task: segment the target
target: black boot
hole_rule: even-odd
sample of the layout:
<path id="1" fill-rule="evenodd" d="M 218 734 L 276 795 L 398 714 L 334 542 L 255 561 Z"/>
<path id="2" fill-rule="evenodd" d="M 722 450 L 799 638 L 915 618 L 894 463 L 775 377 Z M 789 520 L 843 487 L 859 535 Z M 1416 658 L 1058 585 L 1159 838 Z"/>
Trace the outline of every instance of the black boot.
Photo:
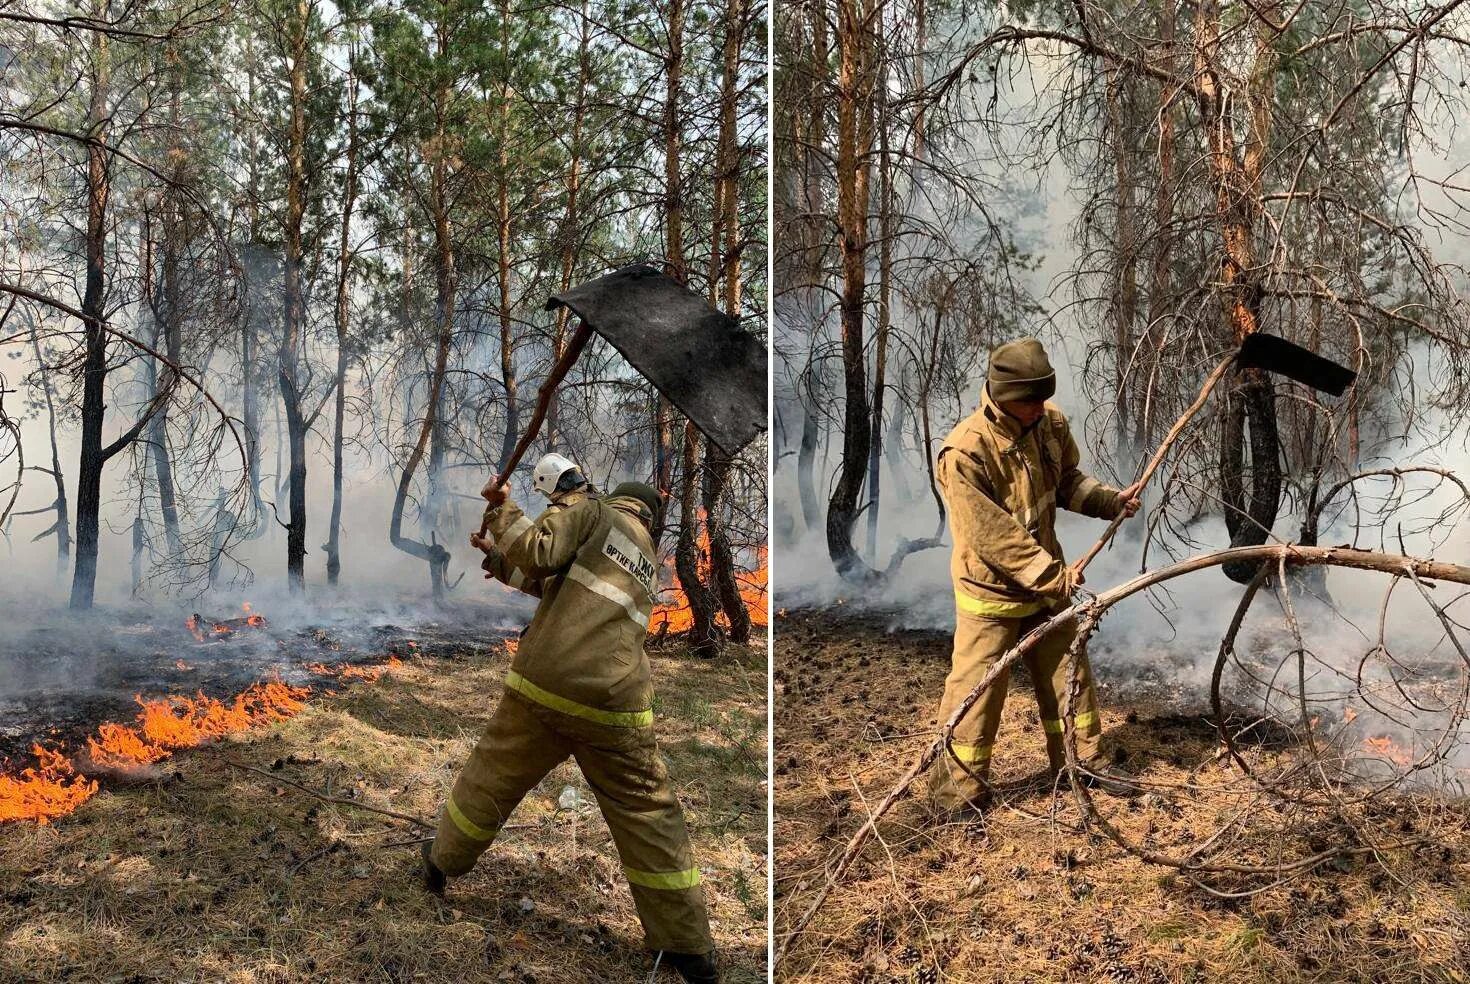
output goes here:
<path id="1" fill-rule="evenodd" d="M 675 969 L 684 981 L 690 984 L 719 984 L 719 976 L 714 951 L 704 954 L 692 954 L 662 951 L 662 963 Z"/>
<path id="2" fill-rule="evenodd" d="M 444 897 L 447 884 L 447 876 L 434 863 L 431 858 L 433 840 L 422 843 L 422 880 L 424 889 L 440 898 Z"/>

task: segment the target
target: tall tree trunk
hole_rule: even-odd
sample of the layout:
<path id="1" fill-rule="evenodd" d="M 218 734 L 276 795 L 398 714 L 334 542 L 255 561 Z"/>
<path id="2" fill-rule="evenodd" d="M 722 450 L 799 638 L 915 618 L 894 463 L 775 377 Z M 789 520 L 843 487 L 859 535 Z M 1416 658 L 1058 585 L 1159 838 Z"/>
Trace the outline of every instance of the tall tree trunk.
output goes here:
<path id="1" fill-rule="evenodd" d="M 110 135 L 107 95 L 110 82 L 108 35 L 97 31 L 92 37 L 92 73 L 87 132 L 95 140 L 87 145 L 87 227 L 85 243 L 86 275 L 82 312 L 86 316 L 81 441 L 78 481 L 77 524 L 77 555 L 70 600 L 72 609 L 89 609 L 94 602 L 99 548 L 101 481 L 105 461 L 102 442 L 105 407 L 105 380 L 107 369 L 107 336 L 103 328 L 106 263 L 105 240 L 109 190 L 108 160 L 103 148 Z M 98 4 L 99 12 L 105 12 L 105 6 Z"/>
<path id="2" fill-rule="evenodd" d="M 825 220 L 827 195 L 824 156 L 817 151 L 827 145 L 826 119 L 831 57 L 826 4 L 813 0 L 807 13 L 813 40 L 808 72 L 813 82 L 806 91 L 808 105 L 806 134 L 796 140 L 801 182 L 802 224 L 806 313 L 811 322 L 806 367 L 798 383 L 797 396 L 802 409 L 802 424 L 797 460 L 797 484 L 804 528 L 810 531 L 821 527 L 823 514 L 815 487 L 814 470 L 821 437 L 821 422 L 815 411 L 825 396 L 825 379 L 813 354 L 820 339 L 826 338 L 826 297 L 823 288 L 828 280 L 827 261 L 831 233 Z M 799 114 L 792 113 L 793 122 Z"/>
<path id="3" fill-rule="evenodd" d="M 164 55 L 170 71 L 169 129 L 172 139 L 168 157 L 173 163 L 170 186 L 165 188 L 160 203 L 162 210 L 161 270 L 157 287 L 161 303 L 155 306 L 166 355 L 174 365 L 182 363 L 182 322 L 179 259 L 183 223 L 180 214 L 180 190 L 185 176 L 184 163 L 186 159 L 182 138 L 182 118 L 180 110 L 182 74 L 178 53 L 170 48 Z M 169 562 L 176 562 L 183 550 L 177 497 L 169 447 L 167 404 L 159 408 L 150 426 L 151 444 Z M 152 373 L 156 381 L 157 369 Z"/>
<path id="4" fill-rule="evenodd" d="M 242 393 L 242 423 L 246 432 L 247 468 L 255 527 L 251 538 L 262 537 L 270 527 L 264 517 L 265 506 L 261 490 L 261 430 L 258 387 L 258 314 L 254 306 L 259 287 L 260 244 L 259 141 L 252 127 L 244 136 L 246 152 L 246 255 L 242 264 L 242 301 L 240 323 L 240 346 Z M 246 67 L 247 93 L 251 105 L 257 105 L 255 48 L 253 36 L 246 34 Z"/>
<path id="5" fill-rule="evenodd" d="M 511 59 L 509 30 L 513 15 L 507 0 L 500 0 L 499 12 L 501 82 L 497 117 L 498 165 L 496 178 L 500 346 L 501 371 L 506 401 L 506 423 L 498 471 L 504 473 L 519 439 L 519 412 L 516 369 L 514 359 L 514 334 L 511 311 L 512 300 L 511 291 L 512 264 L 511 257 L 512 222 L 509 201 L 509 189 L 511 164 L 509 153 L 509 131 L 512 91 L 509 78 Z"/>
<path id="6" fill-rule="evenodd" d="M 892 249 L 894 201 L 889 145 L 890 122 L 887 95 L 887 49 L 885 25 L 880 11 L 876 94 L 879 149 L 879 298 L 875 345 L 872 424 L 868 466 L 867 552 L 871 562 L 876 564 L 880 503 L 880 476 L 883 441 L 882 429 L 890 320 L 892 279 Z"/>
<path id="7" fill-rule="evenodd" d="M 1160 378 L 1160 362 L 1166 333 L 1163 325 L 1172 308 L 1170 265 L 1172 250 L 1175 184 L 1174 164 L 1175 144 L 1174 100 L 1176 95 L 1172 87 L 1161 83 L 1158 87 L 1157 119 L 1158 131 L 1157 151 L 1158 173 L 1154 219 L 1154 245 L 1150 278 L 1147 335 L 1144 351 L 1143 394 L 1135 402 L 1136 425 L 1135 442 L 1140 449 L 1153 449 L 1154 396 L 1163 382 Z M 1176 17 L 1175 0 L 1161 0 L 1159 33 L 1162 50 L 1163 69 L 1172 77 L 1177 69 L 1177 55 L 1175 49 Z"/>
<path id="8" fill-rule="evenodd" d="M 1130 471 L 1137 451 L 1131 444 L 1130 433 L 1134 421 L 1130 401 L 1130 368 L 1134 351 L 1134 325 L 1137 313 L 1136 232 L 1133 165 L 1131 80 L 1125 72 L 1110 69 L 1106 79 L 1107 126 L 1110 133 L 1114 161 L 1115 207 L 1113 235 L 1113 285 L 1110 311 L 1114 335 L 1114 447 L 1122 470 Z"/>
<path id="9" fill-rule="evenodd" d="M 307 422 L 303 408 L 299 364 L 305 318 L 303 274 L 303 225 L 306 202 L 306 112 L 307 38 L 309 26 L 308 0 L 296 0 L 290 22 L 290 115 L 286 167 L 286 209 L 284 233 L 284 330 L 278 354 L 278 373 L 289 446 L 289 508 L 287 526 L 287 568 L 289 592 L 297 595 L 305 590 L 304 564 L 306 549 L 306 438 Z"/>
<path id="10" fill-rule="evenodd" d="M 740 55 L 747 9 L 746 0 L 728 0 L 721 93 L 716 195 L 718 215 L 711 258 L 712 294 L 716 284 L 722 285 L 724 312 L 736 319 L 740 318 L 741 292 L 741 231 L 737 206 L 739 166 L 736 127 L 736 105 Z M 705 451 L 703 503 L 710 546 L 711 582 L 735 643 L 749 642 L 752 620 L 740 593 L 726 519 L 726 487 L 733 462 L 711 443 Z"/>
<path id="11" fill-rule="evenodd" d="M 566 205 L 560 238 L 561 260 L 560 290 L 565 291 L 571 287 L 580 245 L 580 226 L 579 205 L 584 127 L 588 87 L 591 75 L 590 41 L 591 35 L 591 18 L 588 0 L 583 0 L 579 21 L 580 31 L 578 50 L 578 77 L 569 148 L 570 155 L 566 184 Z M 548 451 L 556 451 L 562 444 L 560 405 L 556 393 L 552 393 L 547 407 L 546 424 L 546 446 Z M 553 332 L 550 364 L 554 366 L 560 361 L 566 345 L 569 310 L 562 306 L 557 309 Z"/>
<path id="12" fill-rule="evenodd" d="M 720 637 L 715 621 L 716 598 L 703 581 L 700 568 L 709 562 L 702 557 L 697 535 L 700 522 L 700 465 L 699 448 L 701 441 L 699 432 L 691 422 L 685 422 L 682 459 L 681 522 L 675 553 L 675 570 L 691 610 L 690 649 L 695 656 L 710 657 L 718 653 Z"/>
<path id="13" fill-rule="evenodd" d="M 709 658 L 717 653 L 721 641 L 715 621 L 716 599 L 704 582 L 699 543 L 703 518 L 700 507 L 701 467 L 699 432 L 691 422 L 685 422 L 683 437 L 679 530 L 675 553 L 675 571 L 691 610 L 690 648 L 695 655 Z M 683 284 L 688 275 L 683 238 L 682 136 L 679 109 L 681 103 L 685 9 L 684 0 L 672 0 L 668 15 L 669 46 L 666 64 L 666 87 L 664 111 L 666 202 L 666 263 L 669 274 Z M 716 187 L 709 296 L 712 303 L 717 301 L 723 187 L 717 178 Z"/>
<path id="14" fill-rule="evenodd" d="M 1224 322 L 1229 339 L 1237 345 L 1260 328 L 1261 287 L 1255 261 L 1254 235 L 1262 207 L 1261 175 L 1269 142 L 1276 56 L 1269 27 L 1258 23 L 1256 53 L 1243 98 L 1250 113 L 1245 141 L 1239 157 L 1234 143 L 1233 102 L 1222 93 L 1216 62 L 1221 56 L 1221 17 L 1218 0 L 1207 0 L 1199 6 L 1197 36 L 1204 40 L 1197 48 L 1198 101 L 1210 144 L 1209 162 L 1216 189 L 1217 218 L 1222 236 L 1221 271 Z M 1267 541 L 1280 503 L 1282 477 L 1274 395 L 1269 378 L 1259 369 L 1240 374 L 1238 386 L 1229 394 L 1220 461 L 1222 498 L 1232 546 L 1257 545 Z M 1256 564 L 1224 565 L 1226 576 L 1245 584 L 1254 576 Z M 1249 427 L 1251 494 L 1245 497 L 1246 423 Z M 1278 4 L 1269 2 L 1263 17 L 1274 17 Z"/>
<path id="15" fill-rule="evenodd" d="M 682 181 L 680 171 L 682 145 L 679 112 L 682 85 L 685 0 L 671 0 L 667 15 L 668 48 L 665 57 L 665 96 L 662 109 L 665 190 L 664 219 L 665 272 L 681 283 L 687 283 L 687 267 L 684 254 Z M 677 422 L 674 408 L 663 395 L 658 395 L 655 417 L 656 463 L 655 481 L 657 489 L 667 503 L 672 497 L 674 438 Z M 667 524 L 667 510 L 654 533 L 656 544 Z"/>
<path id="16" fill-rule="evenodd" d="M 342 214 L 340 228 L 335 319 L 337 342 L 334 403 L 333 458 L 333 496 L 326 551 L 328 584 L 337 585 L 341 568 L 340 541 L 344 472 L 344 437 L 347 370 L 351 360 L 350 341 L 350 283 L 352 252 L 351 225 L 357 193 L 357 161 L 358 141 L 357 110 L 359 86 L 355 70 L 358 53 L 356 30 L 354 25 L 348 51 L 347 106 L 347 137 Z"/>
<path id="17" fill-rule="evenodd" d="M 453 335 L 457 287 L 454 250 L 449 213 L 448 164 L 445 147 L 449 92 L 447 84 L 440 84 L 434 95 L 436 126 L 432 144 L 434 156 L 429 160 L 430 184 L 428 204 L 434 229 L 435 305 L 436 334 L 435 355 L 424 416 L 416 442 L 404 466 L 396 491 L 390 522 L 390 542 L 397 548 L 428 563 L 432 595 L 437 601 L 442 599 L 445 586 L 445 572 L 451 556 L 432 534 L 428 544 L 403 537 L 402 522 L 409 489 L 419 466 L 439 425 L 439 413 Z M 447 57 L 450 40 L 448 26 L 441 21 L 437 29 L 437 54 L 441 61 Z"/>
<path id="18" fill-rule="evenodd" d="M 53 502 L 56 518 L 51 531 L 56 534 L 58 551 L 57 562 L 58 573 L 63 572 L 70 556 L 71 534 L 65 479 L 60 460 L 56 423 L 55 398 L 51 374 L 44 365 L 42 351 L 39 341 L 39 321 L 33 317 L 30 321 L 32 349 L 41 384 L 46 407 L 51 456 L 51 474 L 56 486 L 56 496 Z"/>
<path id="19" fill-rule="evenodd" d="M 820 524 L 822 514 L 814 483 L 814 471 L 817 453 L 821 439 L 820 422 L 814 411 L 815 395 L 811 393 L 812 385 L 809 381 L 807 389 L 809 395 L 801 401 L 802 413 L 802 427 L 798 452 L 797 471 L 798 488 L 804 525 L 809 530 L 814 529 Z M 807 373 L 808 380 L 812 379 L 816 369 L 812 366 Z"/>
<path id="20" fill-rule="evenodd" d="M 860 0 L 838 0 L 838 43 L 840 52 L 838 90 L 838 214 L 843 280 L 839 305 L 844 376 L 844 435 L 838 478 L 829 501 L 826 525 L 828 552 L 838 573 L 845 578 L 865 578 L 870 573 L 852 545 L 852 533 L 866 469 L 871 436 L 871 422 L 865 372 L 864 327 L 870 165 L 872 80 L 868 58 L 871 42 Z"/>

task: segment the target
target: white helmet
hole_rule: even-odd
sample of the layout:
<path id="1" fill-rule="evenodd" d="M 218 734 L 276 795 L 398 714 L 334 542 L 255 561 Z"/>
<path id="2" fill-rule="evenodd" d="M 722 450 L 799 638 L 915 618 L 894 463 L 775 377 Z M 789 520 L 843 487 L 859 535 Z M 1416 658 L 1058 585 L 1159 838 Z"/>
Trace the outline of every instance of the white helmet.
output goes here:
<path id="1" fill-rule="evenodd" d="M 558 491 L 558 485 L 564 475 L 574 471 L 580 473 L 577 464 L 565 456 L 555 453 L 549 453 L 538 461 L 533 472 L 533 487 L 549 498 Z"/>

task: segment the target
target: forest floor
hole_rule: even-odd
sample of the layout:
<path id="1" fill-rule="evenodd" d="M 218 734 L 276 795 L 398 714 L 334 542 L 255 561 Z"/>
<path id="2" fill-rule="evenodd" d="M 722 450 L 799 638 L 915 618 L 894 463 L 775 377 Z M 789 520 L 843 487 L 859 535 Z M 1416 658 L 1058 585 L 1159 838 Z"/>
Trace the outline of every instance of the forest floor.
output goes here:
<path id="1" fill-rule="evenodd" d="M 72 814 L 49 825 L 15 823 L 0 827 L 0 979 L 7 981 L 510 981 L 540 984 L 646 981 L 652 963 L 607 829 L 575 764 L 565 762 L 526 798 L 507 830 L 471 874 L 452 883 L 443 903 L 419 888 L 419 829 L 383 816 L 311 797 L 287 782 L 430 821 L 494 707 L 509 660 L 502 642 L 462 636 L 429 641 L 376 682 L 353 682 L 313 697 L 299 715 L 180 753 L 130 781 L 104 778 L 102 791 Z M 654 657 L 659 738 L 690 825 L 728 981 L 740 984 L 767 979 L 766 646 L 730 647 L 715 660 L 698 660 L 672 640 L 650 653 Z M 579 790 L 579 807 L 557 809 L 567 786 Z"/>
<path id="2" fill-rule="evenodd" d="M 920 782 L 879 824 L 878 834 L 783 960 L 776 978 L 793 982 L 1327 982 L 1470 981 L 1470 806 L 1403 797 L 1374 818 L 1394 834 L 1428 839 L 1421 847 L 1380 852 L 1380 862 L 1346 858 L 1248 898 L 1219 898 L 1080 829 L 1078 809 L 1068 789 L 1055 794 L 1046 777 L 1043 735 L 1023 670 L 1014 675 L 997 746 L 998 803 L 980 823 L 945 822 L 935 817 Z M 776 625 L 775 680 L 776 944 L 824 883 L 824 874 L 873 805 L 895 786 L 938 731 L 936 713 L 951 655 L 948 633 L 888 630 L 886 617 L 839 608 L 783 612 Z M 1192 797 L 1095 798 L 1100 810 L 1134 841 L 1182 853 L 1217 827 L 1224 809 L 1211 788 L 1224 779 L 1212 723 L 1145 688 L 1142 697 L 1103 676 L 1099 684 L 1106 752 L 1148 782 L 1193 782 Z M 1272 853 L 1272 810 L 1244 821 Z"/>

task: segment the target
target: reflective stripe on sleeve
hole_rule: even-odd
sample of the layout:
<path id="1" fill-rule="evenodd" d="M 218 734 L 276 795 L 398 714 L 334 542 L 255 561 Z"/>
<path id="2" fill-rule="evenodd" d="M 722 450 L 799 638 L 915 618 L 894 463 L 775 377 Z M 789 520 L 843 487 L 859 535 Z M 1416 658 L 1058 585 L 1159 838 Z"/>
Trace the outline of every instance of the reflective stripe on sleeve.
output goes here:
<path id="1" fill-rule="evenodd" d="M 499 831 L 499 826 L 487 828 L 474 823 L 463 812 L 451 795 L 448 799 L 446 805 L 446 813 L 454 824 L 466 838 L 479 842 L 488 842 L 494 839 Z"/>
<path id="2" fill-rule="evenodd" d="M 984 617 L 999 618 L 1022 618 L 1039 612 L 1042 607 L 1041 602 L 1005 602 L 976 599 L 965 594 L 957 589 L 955 593 L 957 609 L 962 613 Z"/>
<path id="3" fill-rule="evenodd" d="M 508 585 L 519 590 L 526 584 L 526 574 L 519 568 L 512 567 L 508 576 L 507 581 Z"/>
<path id="4" fill-rule="evenodd" d="M 501 541 L 508 545 L 514 543 L 519 540 L 522 535 L 531 528 L 535 524 L 527 517 L 523 514 L 512 524 L 505 533 Z"/>
<path id="5" fill-rule="evenodd" d="M 1103 487 L 1101 482 L 1089 477 L 1083 477 L 1079 481 L 1068 501 L 1067 510 L 1075 512 L 1080 511 L 1090 496 L 1095 492 Z"/>
<path id="6" fill-rule="evenodd" d="M 624 866 L 626 879 L 632 884 L 651 889 L 670 890 L 683 890 L 692 888 L 701 884 L 701 875 L 697 868 L 674 872 L 646 872 Z"/>
<path id="7" fill-rule="evenodd" d="M 549 692 L 526 679 L 513 669 L 505 679 L 506 686 L 529 700 L 556 711 L 613 727 L 647 727 L 653 724 L 653 709 L 633 712 L 603 710 L 579 703 Z"/>
<path id="8" fill-rule="evenodd" d="M 567 578 L 578 583 L 602 597 L 622 607 L 630 619 L 646 629 L 649 619 L 648 614 L 642 611 L 633 597 L 614 584 L 602 578 L 591 570 L 580 564 L 573 564 L 566 574 Z"/>

